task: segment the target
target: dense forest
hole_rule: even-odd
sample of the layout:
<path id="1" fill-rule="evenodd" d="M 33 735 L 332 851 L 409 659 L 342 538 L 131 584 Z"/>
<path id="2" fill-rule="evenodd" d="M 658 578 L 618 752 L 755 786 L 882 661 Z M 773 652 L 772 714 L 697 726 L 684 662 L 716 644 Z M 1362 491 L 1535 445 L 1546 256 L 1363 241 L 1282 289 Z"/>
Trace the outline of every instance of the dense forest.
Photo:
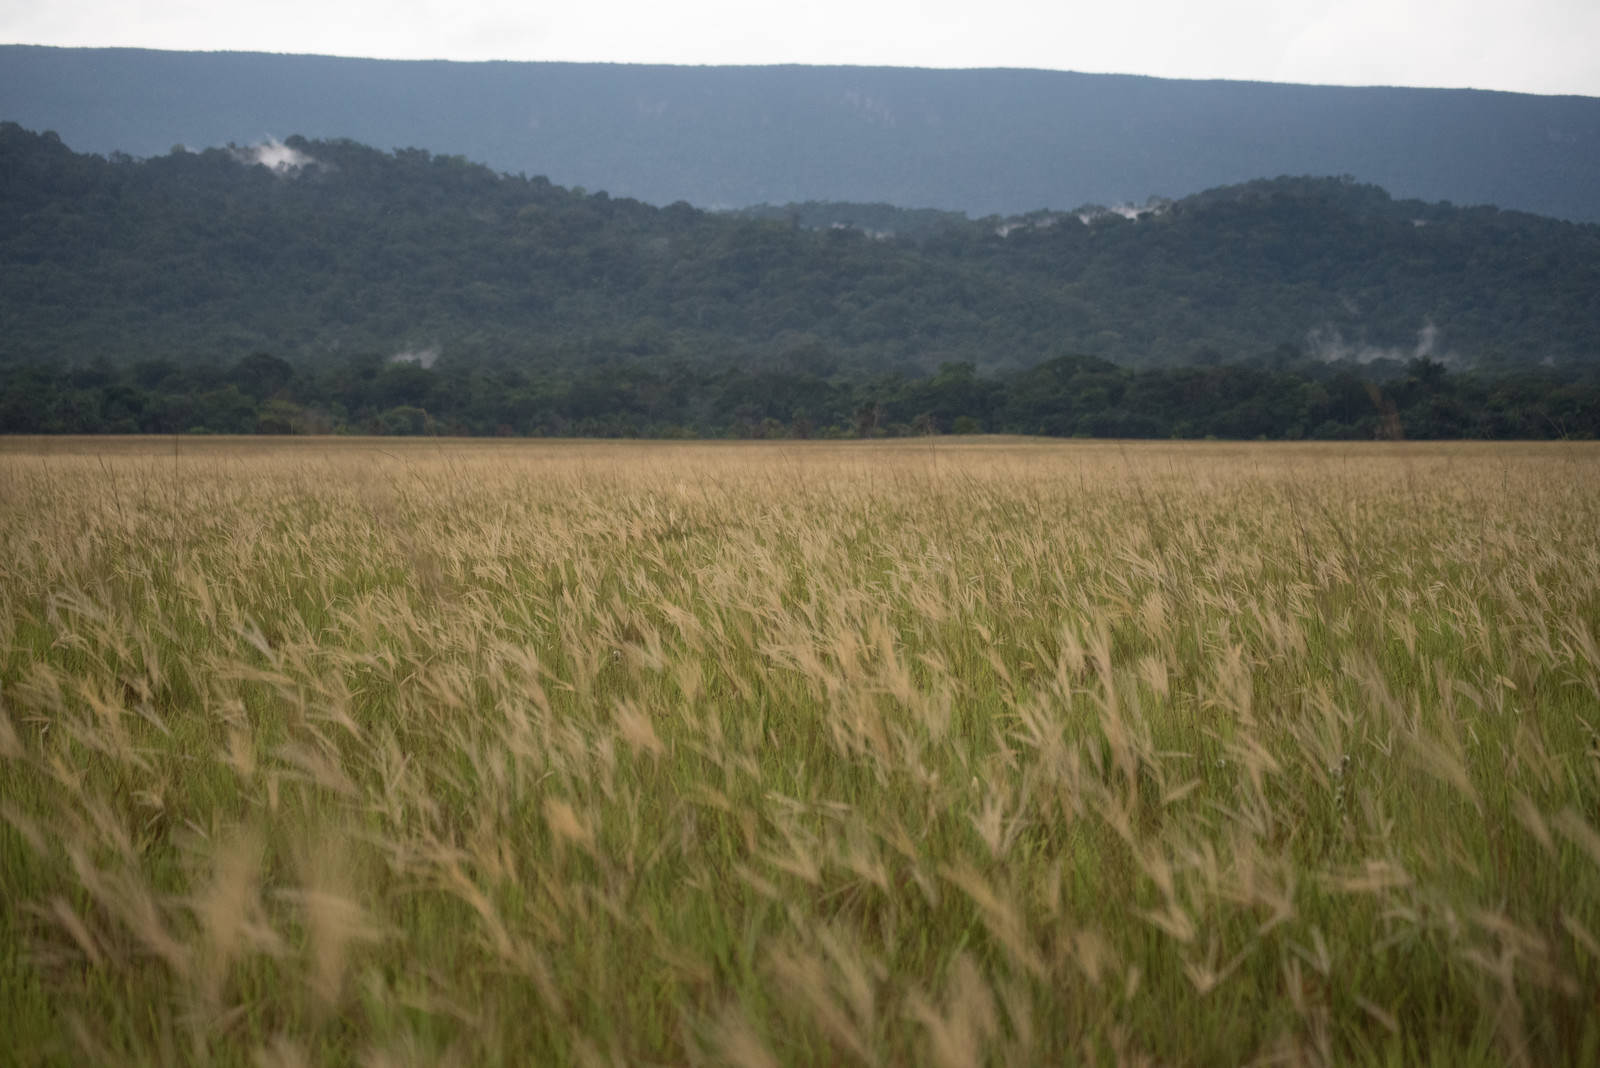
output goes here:
<path id="1" fill-rule="evenodd" d="M 0 431 L 20 432 L 315 432 L 759 436 L 865 435 L 981 431 L 1107 436 L 1290 438 L 1591 436 L 1600 430 L 1600 228 L 1507 212 L 1402 201 L 1348 179 L 1283 178 L 1224 188 L 1131 212 L 1092 208 L 975 220 L 959 214 L 816 202 L 720 214 L 587 193 L 413 149 L 387 153 L 342 140 L 173 153 L 145 160 L 74 153 L 56 137 L 0 123 Z"/>
<path id="2" fill-rule="evenodd" d="M 991 432 L 1098 437 L 1284 439 L 1509 438 L 1593 438 L 1600 435 L 1600 375 L 1538 371 L 1488 377 L 1450 371 L 1435 361 L 1415 358 L 1375 379 L 1373 369 L 1304 364 L 1291 368 L 1229 365 L 1133 370 L 1090 357 L 1059 357 L 1023 371 L 985 376 L 966 363 L 948 364 L 929 375 L 819 375 L 798 370 L 715 368 L 681 362 L 636 360 L 544 373 L 459 363 L 433 367 L 376 356 L 334 360 L 317 368 L 298 368 L 279 358 L 258 352 L 229 365 L 181 365 L 163 358 L 119 366 L 100 362 L 77 368 L 13 367 L 1 371 L 0 431 L 35 433 L 316 433 L 786 438 L 895 436 Z"/>
<path id="3" fill-rule="evenodd" d="M 1600 228 L 1515 213 L 1392 200 L 1383 190 L 1342 179 L 1287 178 L 1228 187 L 1154 207 L 1134 217 L 1090 209 L 978 220 L 879 211 L 904 234 L 853 226 L 807 227 L 804 204 L 783 220 L 701 212 L 683 204 L 663 208 L 492 171 L 459 158 L 295 138 L 270 150 L 179 151 L 145 160 L 76 154 L 57 138 L 2 124 L 0 144 L 0 364 L 234 360 L 262 350 L 301 365 L 356 353 L 409 354 L 534 371 L 637 358 L 751 368 L 778 366 L 815 373 L 929 373 L 945 363 L 971 363 L 985 374 L 1019 370 L 1061 355 L 1085 353 L 1133 367 L 1239 360 L 1282 351 L 1321 359 L 1425 356 L 1482 369 L 1595 363 L 1600 332 Z"/>

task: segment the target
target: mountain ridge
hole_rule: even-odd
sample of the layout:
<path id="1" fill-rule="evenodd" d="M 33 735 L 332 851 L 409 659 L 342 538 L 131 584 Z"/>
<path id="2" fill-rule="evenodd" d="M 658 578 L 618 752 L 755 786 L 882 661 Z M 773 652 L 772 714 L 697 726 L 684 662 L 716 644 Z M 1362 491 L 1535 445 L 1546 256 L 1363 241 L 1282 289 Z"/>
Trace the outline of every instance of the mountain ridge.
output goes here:
<path id="1" fill-rule="evenodd" d="M 683 199 L 704 208 L 828 200 L 959 210 L 977 216 L 1171 197 L 1273 174 L 1349 174 L 1404 197 L 1498 206 L 1581 221 L 1600 221 L 1600 99 L 1463 89 L 1321 86 L 995 68 L 743 67 L 379 60 L 240 52 L 197 53 L 0 46 L 0 118 L 55 131 L 78 150 L 151 156 L 180 143 L 203 147 L 298 133 L 469 156 L 505 172 L 547 176 L 560 185 L 599 188 L 659 205 Z"/>

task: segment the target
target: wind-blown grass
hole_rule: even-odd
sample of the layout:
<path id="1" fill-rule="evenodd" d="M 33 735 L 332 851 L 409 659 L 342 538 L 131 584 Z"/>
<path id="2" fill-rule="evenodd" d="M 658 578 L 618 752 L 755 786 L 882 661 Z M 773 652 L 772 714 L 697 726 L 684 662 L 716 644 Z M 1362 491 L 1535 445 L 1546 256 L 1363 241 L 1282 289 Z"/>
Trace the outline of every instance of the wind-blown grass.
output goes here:
<path id="1" fill-rule="evenodd" d="M 1188 446 L 1023 442 L 806 445 L 8 442 L 0 458 L 0 1003 L 10 1055 L 25 1063 L 741 1063 L 1600 1063 L 1600 451 L 1590 446 Z"/>

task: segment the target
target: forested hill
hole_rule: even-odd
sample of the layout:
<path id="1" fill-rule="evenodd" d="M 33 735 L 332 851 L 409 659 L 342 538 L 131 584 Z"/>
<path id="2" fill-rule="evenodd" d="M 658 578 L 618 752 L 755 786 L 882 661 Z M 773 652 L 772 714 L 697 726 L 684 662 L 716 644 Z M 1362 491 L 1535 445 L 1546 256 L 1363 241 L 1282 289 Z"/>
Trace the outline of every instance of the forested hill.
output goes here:
<path id="1" fill-rule="evenodd" d="M 349 137 L 385 148 L 415 146 L 662 205 L 681 199 L 702 207 L 833 200 L 1008 214 L 1094 202 L 1139 202 L 1277 174 L 1349 174 L 1405 197 L 1495 206 L 1600 223 L 1600 99 L 1461 90 L 1362 88 L 1187 80 L 1029 70 L 940 70 L 857 67 L 693 67 L 550 63 L 389 61 L 311 56 L 0 46 L 0 118 L 58 132 L 78 149 L 149 157 L 180 143 L 200 148 L 276 136 Z"/>
<path id="2" fill-rule="evenodd" d="M 218 149 L 138 160 L 77 154 L 55 137 L 0 124 L 0 362 L 82 363 L 159 357 L 212 362 L 263 350 L 299 363 L 338 353 L 554 366 L 627 358 L 802 367 L 805 371 L 923 369 L 966 360 L 984 371 L 1024 367 L 1069 352 L 1140 366 L 1302 355 L 1360 360 L 1424 355 L 1476 368 L 1596 362 L 1600 333 L 1600 228 L 1513 213 L 1396 201 L 1377 188 L 1337 179 L 1278 179 L 1211 191 L 1129 219 L 1115 214 L 1051 214 L 1005 220 L 947 220 L 916 238 L 872 238 L 860 230 L 713 214 L 560 188 L 540 178 L 507 177 L 459 158 L 292 138 L 257 165 L 258 151 Z"/>

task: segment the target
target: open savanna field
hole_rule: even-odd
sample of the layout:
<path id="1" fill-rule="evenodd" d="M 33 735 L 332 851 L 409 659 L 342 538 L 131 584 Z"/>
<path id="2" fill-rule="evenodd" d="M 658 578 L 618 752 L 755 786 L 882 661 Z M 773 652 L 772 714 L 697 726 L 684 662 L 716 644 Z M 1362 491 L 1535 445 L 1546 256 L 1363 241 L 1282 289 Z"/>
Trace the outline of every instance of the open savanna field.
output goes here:
<path id="1" fill-rule="evenodd" d="M 0 439 L 0 1060 L 32 1064 L 867 1064 L 1592 1064 L 1600 1058 L 1600 451 L 1596 445 L 1225 445 L 926 439 L 916 443 L 622 443 Z"/>

